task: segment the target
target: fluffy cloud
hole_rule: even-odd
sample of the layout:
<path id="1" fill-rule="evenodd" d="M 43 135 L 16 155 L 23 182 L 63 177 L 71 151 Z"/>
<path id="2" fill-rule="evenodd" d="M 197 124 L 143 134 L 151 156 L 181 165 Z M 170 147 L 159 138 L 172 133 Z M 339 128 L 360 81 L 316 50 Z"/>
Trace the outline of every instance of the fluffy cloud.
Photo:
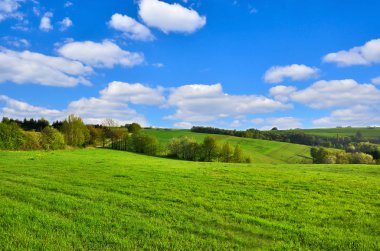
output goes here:
<path id="1" fill-rule="evenodd" d="M 46 12 L 41 19 L 39 29 L 40 27 L 40 30 L 47 32 L 53 29 L 53 27 L 51 23 L 51 18 L 53 17 L 53 13 L 51 12 Z"/>
<path id="2" fill-rule="evenodd" d="M 314 120 L 313 124 L 319 127 L 325 127 L 348 126 L 355 126 L 359 127 L 372 126 L 380 126 L 380 116 L 379 118 L 380 110 L 378 107 L 371 107 L 360 105 L 358 105 L 351 108 L 335 110 L 329 116 Z"/>
<path id="3" fill-rule="evenodd" d="M 201 28 L 206 24 L 206 16 L 200 16 L 195 10 L 186 8 L 177 3 L 171 4 L 156 0 L 141 0 L 139 4 L 139 15 L 148 26 L 157 28 L 166 33 L 173 32 L 192 33 Z"/>
<path id="4" fill-rule="evenodd" d="M 103 120 L 107 118 L 111 118 L 119 124 L 124 124 L 133 122 L 137 122 L 143 125 L 147 124 L 144 117 L 140 115 L 134 110 L 128 107 L 128 104 L 125 102 L 115 102 L 99 98 L 83 98 L 76 101 L 71 102 L 68 107 L 67 111 L 64 112 L 67 114 L 74 114 L 78 115 L 82 117 L 86 123 L 95 124 L 101 124 Z"/>
<path id="5" fill-rule="evenodd" d="M 88 74 L 92 72 L 92 67 L 84 66 L 81 62 L 74 61 L 59 57 L 54 57 L 28 51 L 19 52 L 0 48 L 0 82 L 10 81 L 19 84 L 25 84 L 30 83 L 51 86 L 58 86 L 69 87 L 77 85 L 80 83 L 85 84 L 89 84 L 89 81 L 84 77 Z"/>
<path id="6" fill-rule="evenodd" d="M 0 94 L 0 100 L 6 104 L 0 109 L 0 117 L 10 117 L 18 119 L 31 118 L 39 118 L 43 117 L 52 121 L 61 118 L 62 112 L 58 110 L 44 108 L 42 107 L 33 106 L 27 103 L 16 100 Z"/>
<path id="7" fill-rule="evenodd" d="M 193 126 L 192 123 L 186 122 L 178 122 L 174 124 L 173 127 L 176 128 L 185 129 L 189 129 Z"/>
<path id="8" fill-rule="evenodd" d="M 0 22 L 8 18 L 17 18 L 21 19 L 23 15 L 16 11 L 18 10 L 20 6 L 20 2 L 24 2 L 24 0 L 3 0 L 1 1 L 0 2 Z"/>
<path id="9" fill-rule="evenodd" d="M 132 84 L 121 82 L 114 81 L 114 82 L 109 83 L 108 87 L 101 91 L 102 99 L 109 100 L 115 100 L 119 101 L 130 102 L 134 104 L 153 105 L 160 105 L 164 103 L 165 99 L 162 93 L 163 89 L 161 88 L 151 88 L 143 85 L 139 83 Z"/>
<path id="10" fill-rule="evenodd" d="M 260 128 L 264 130 L 269 130 L 274 127 L 276 127 L 283 130 L 288 129 L 301 128 L 302 124 L 301 119 L 292 117 L 274 117 L 272 118 L 260 118 L 254 119 L 253 118 L 252 123 L 256 124 L 260 124 L 264 125 Z"/>
<path id="11" fill-rule="evenodd" d="M 293 64 L 292 65 L 286 66 L 276 66 L 272 67 L 265 73 L 264 78 L 265 82 L 270 83 L 278 83 L 282 82 L 287 78 L 288 78 L 294 81 L 306 80 L 312 78 L 317 77 L 320 70 L 314 67 L 309 67 L 305 65 Z"/>
<path id="12" fill-rule="evenodd" d="M 155 105 L 164 102 L 164 98 L 161 94 L 161 90 L 150 88 L 141 84 L 131 84 L 119 82 L 111 82 L 106 88 L 101 91 L 99 97 L 82 98 L 69 103 L 66 109 L 58 110 L 53 110 L 41 107 L 37 107 L 5 96 L 0 95 L 0 116 L 5 116 L 22 119 L 25 118 L 38 118 L 43 117 L 51 121 L 58 120 L 62 120 L 70 114 L 75 114 L 82 117 L 86 123 L 95 124 L 99 124 L 107 118 L 112 118 L 120 124 L 124 124 L 133 122 L 137 122 L 145 126 L 148 125 L 144 116 L 137 113 L 137 111 L 129 107 L 129 103 L 144 105 Z M 6 104 L 3 107 L 2 102 Z"/>
<path id="13" fill-rule="evenodd" d="M 324 62 L 336 63 L 339 66 L 365 65 L 377 64 L 380 63 L 380 39 L 375 39 L 368 42 L 362 46 L 352 48 L 348 51 L 344 50 L 338 52 L 332 53 L 327 54 L 323 59 Z"/>
<path id="14" fill-rule="evenodd" d="M 319 109 L 333 107 L 357 105 L 369 105 L 380 104 L 380 90 L 373 85 L 369 84 L 359 84 L 354 80 L 349 79 L 345 80 L 319 81 L 305 89 L 291 93 L 290 98 L 292 100 L 310 106 L 310 107 Z"/>
<path id="15" fill-rule="evenodd" d="M 58 49 L 59 54 L 69 59 L 76 60 L 80 61 L 88 65 L 96 67 L 102 67 L 111 68 L 115 65 L 120 65 L 130 67 L 141 64 L 144 60 L 144 56 L 140 53 L 136 53 L 123 50 L 118 46 L 110 41 L 105 40 L 101 43 L 96 43 L 91 41 L 77 42 L 70 42 L 64 45 Z"/>
<path id="16" fill-rule="evenodd" d="M 73 23 L 71 19 L 67 17 L 65 17 L 60 23 L 61 27 L 60 30 L 63 31 L 67 30 L 67 29 L 73 25 Z"/>
<path id="17" fill-rule="evenodd" d="M 262 96 L 246 95 L 229 95 L 224 93 L 220 84 L 216 84 L 214 85 L 186 85 L 173 89 L 168 99 L 168 105 L 171 106 L 176 107 L 176 113 L 165 118 L 167 119 L 180 120 L 188 122 L 204 122 L 229 117 L 248 114 L 266 113 L 291 108 L 291 106 Z"/>
<path id="18" fill-rule="evenodd" d="M 290 95 L 296 91 L 297 90 L 296 87 L 290 86 L 286 86 L 280 85 L 278 86 L 272 87 L 269 92 L 269 95 L 282 102 L 285 102 L 289 100 Z"/>
<path id="19" fill-rule="evenodd" d="M 116 30 L 123 32 L 124 36 L 133 40 L 150 41 L 154 39 L 154 37 L 150 30 L 145 26 L 134 19 L 126 15 L 122 15 L 117 13 L 112 16 L 110 21 L 108 22 L 109 26 Z"/>
<path id="20" fill-rule="evenodd" d="M 376 77 L 378 78 L 374 78 L 371 80 L 373 84 L 380 84 L 380 77 Z"/>

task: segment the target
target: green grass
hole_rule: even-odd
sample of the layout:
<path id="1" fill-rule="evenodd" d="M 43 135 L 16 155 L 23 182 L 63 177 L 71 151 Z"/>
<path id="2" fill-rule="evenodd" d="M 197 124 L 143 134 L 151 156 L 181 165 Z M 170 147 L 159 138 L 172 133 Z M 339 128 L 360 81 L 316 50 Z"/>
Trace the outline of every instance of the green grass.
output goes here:
<path id="1" fill-rule="evenodd" d="M 233 145 L 240 144 L 246 154 L 250 155 L 254 163 L 267 163 L 272 164 L 295 163 L 311 163 L 310 148 L 309 146 L 272 141 L 254 139 L 234 137 L 230 136 L 198 133 L 195 133 L 188 130 L 158 129 L 146 129 L 144 133 L 157 137 L 161 143 L 166 144 L 173 138 L 177 137 L 186 136 L 196 139 L 199 142 L 203 141 L 203 138 L 210 135 L 218 139 L 219 142 L 222 143 L 227 141 Z"/>
<path id="2" fill-rule="evenodd" d="M 287 165 L 204 163 L 190 162 L 151 157 L 126 152 L 98 149 L 46 152 L 0 152 L 0 246 L 2 250 L 152 250 L 250 250 L 254 249 L 275 250 L 380 250 L 380 167 L 375 165 Z"/>
<path id="3" fill-rule="evenodd" d="M 336 128 L 314 129 L 305 129 L 287 130 L 290 131 L 303 132 L 307 134 L 319 136 L 333 137 L 337 137 L 337 135 L 342 136 L 355 136 L 358 131 L 360 131 L 365 138 L 370 139 L 375 139 L 379 140 L 380 138 L 380 127 L 372 128 L 373 129 L 367 128 L 350 128 L 344 127 L 346 128 Z M 278 131 L 281 132 L 283 131 Z"/>

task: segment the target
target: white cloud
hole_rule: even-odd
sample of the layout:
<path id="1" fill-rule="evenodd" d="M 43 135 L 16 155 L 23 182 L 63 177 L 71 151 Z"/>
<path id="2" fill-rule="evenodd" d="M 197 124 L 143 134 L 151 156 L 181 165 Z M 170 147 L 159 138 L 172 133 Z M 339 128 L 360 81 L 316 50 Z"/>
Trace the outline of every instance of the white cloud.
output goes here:
<path id="1" fill-rule="evenodd" d="M 314 78 L 318 76 L 319 70 L 318 68 L 306 66 L 307 65 L 291 64 L 293 65 L 283 66 L 276 66 L 272 67 L 265 73 L 264 78 L 265 82 L 270 83 L 278 83 L 282 82 L 286 79 L 288 78 L 294 81 L 306 80 L 312 78 Z"/>
<path id="2" fill-rule="evenodd" d="M 89 84 L 89 81 L 84 77 L 88 74 L 92 72 L 92 67 L 84 66 L 81 62 L 74 61 L 59 57 L 54 57 L 28 51 L 19 52 L 0 48 L 0 83 L 8 81 L 20 84 L 25 84 L 30 83 L 49 86 L 58 86 L 69 87 L 77 85 L 80 83 L 85 84 Z"/>
<path id="3" fill-rule="evenodd" d="M 277 127 L 279 129 L 284 130 L 289 129 L 300 128 L 303 126 L 301 120 L 301 119 L 293 117 L 274 117 L 272 118 L 257 118 L 252 120 L 252 123 L 257 124 L 262 124 L 264 125 L 260 128 L 263 130 L 269 130 L 273 128 L 273 127 Z"/>
<path id="4" fill-rule="evenodd" d="M 22 14 L 18 12 L 17 11 L 21 5 L 20 6 L 20 2 L 24 2 L 24 0 L 1 0 L 0 3 L 0 22 L 8 18 L 15 18 L 22 19 Z"/>
<path id="5" fill-rule="evenodd" d="M 349 79 L 344 80 L 318 81 L 306 89 L 294 92 L 290 94 L 290 99 L 297 102 L 308 105 L 310 107 L 319 109 L 333 107 L 345 107 L 355 105 L 371 105 L 380 104 L 380 90 L 371 84 L 358 84 L 355 80 Z"/>
<path id="6" fill-rule="evenodd" d="M 219 83 L 214 85 L 186 85 L 173 89 L 168 99 L 168 105 L 171 106 L 176 107 L 176 113 L 166 117 L 166 119 L 179 120 L 190 122 L 205 122 L 227 117 L 250 114 L 266 113 L 291 108 L 291 106 L 262 96 L 248 95 L 230 95 L 223 93 L 222 87 Z"/>
<path id="7" fill-rule="evenodd" d="M 128 107 L 128 104 L 124 102 L 119 102 L 106 100 L 101 98 L 84 98 L 70 103 L 67 109 L 66 114 L 70 114 L 72 113 L 82 117 L 86 123 L 95 124 L 101 124 L 102 121 L 107 118 L 111 118 L 119 124 L 124 124 L 133 122 L 137 122 L 143 125 L 147 124 L 144 117 L 140 115 L 134 110 Z"/>
<path id="8" fill-rule="evenodd" d="M 162 68 L 166 66 L 162 63 L 156 63 L 152 64 L 152 65 L 157 68 Z"/>
<path id="9" fill-rule="evenodd" d="M 192 123 L 186 122 L 182 121 L 184 122 L 178 122 L 173 125 L 174 128 L 187 129 L 193 128 L 191 127 L 193 126 Z"/>
<path id="10" fill-rule="evenodd" d="M 135 40 L 148 41 L 154 40 L 154 37 L 150 30 L 145 26 L 134 19 L 126 15 L 123 15 L 116 13 L 110 18 L 112 19 L 108 22 L 109 26 L 116 30 L 123 32 L 124 36 L 131 39 Z"/>
<path id="11" fill-rule="evenodd" d="M 51 18 L 53 17 L 53 13 L 51 12 L 46 12 L 41 19 L 39 28 L 41 28 L 39 29 L 45 32 L 47 32 L 53 29 L 53 27 L 51 23 Z"/>
<path id="12" fill-rule="evenodd" d="M 67 17 L 65 17 L 60 23 L 61 27 L 60 30 L 63 31 L 67 30 L 67 29 L 73 25 L 73 23 L 71 19 Z"/>
<path id="13" fill-rule="evenodd" d="M 96 67 L 102 67 L 111 68 L 115 65 L 120 65 L 130 67 L 141 64 L 144 60 L 144 56 L 140 53 L 136 53 L 123 50 L 118 46 L 110 41 L 106 40 L 100 43 L 96 43 L 91 41 L 77 42 L 70 42 L 64 45 L 58 49 L 59 54 L 65 57 L 73 60 L 77 60 L 89 65 Z"/>
<path id="14" fill-rule="evenodd" d="M 9 117 L 17 119 L 32 118 L 40 118 L 42 117 L 51 121 L 61 118 L 62 112 L 58 110 L 52 109 L 42 108 L 44 107 L 33 106 L 27 103 L 13 99 L 3 95 L 0 95 L 0 101 L 2 101 L 6 104 L 0 109 L 0 117 Z"/>
<path id="15" fill-rule="evenodd" d="M 379 118 L 380 110 L 378 107 L 371 107 L 360 105 L 356 105 L 351 108 L 341 109 L 333 111 L 329 116 L 320 118 L 313 121 L 313 124 L 319 127 L 325 127 L 348 126 L 354 126 L 358 127 L 373 126 L 380 126 L 380 116 Z"/>
<path id="16" fill-rule="evenodd" d="M 296 87 L 292 86 L 288 86 L 278 85 L 279 86 L 272 87 L 269 92 L 269 95 L 282 102 L 285 102 L 289 100 L 290 95 L 296 91 L 297 90 Z"/>
<path id="17" fill-rule="evenodd" d="M 153 105 L 161 105 L 165 102 L 165 98 L 162 94 L 163 88 L 151 88 L 139 83 L 131 84 L 123 82 L 114 81 L 114 82 L 109 83 L 108 87 L 107 87 L 100 92 L 102 99 L 109 100 L 114 100 L 119 101 L 130 102 L 134 104 Z"/>
<path id="18" fill-rule="evenodd" d="M 10 36 L 5 36 L 1 38 L 1 40 L 2 42 L 14 47 L 21 48 L 29 47 L 30 46 L 30 42 L 28 40 L 16 37 Z"/>
<path id="19" fill-rule="evenodd" d="M 66 1 L 64 5 L 65 8 L 71 7 L 73 4 L 72 2 L 68 1 Z"/>
<path id="20" fill-rule="evenodd" d="M 368 42 L 362 46 L 352 48 L 348 51 L 344 50 L 338 52 L 332 53 L 327 54 L 323 59 L 324 62 L 336 63 L 339 66 L 365 65 L 377 64 L 380 63 L 380 39 L 375 39 Z"/>
<path id="21" fill-rule="evenodd" d="M 374 84 L 380 84 L 380 77 L 376 77 L 378 78 L 374 78 L 370 81 Z"/>
<path id="22" fill-rule="evenodd" d="M 206 24 L 206 16 L 200 16 L 195 10 L 186 8 L 177 3 L 171 4 L 164 2 L 156 0 L 141 0 L 139 4 L 139 15 L 148 26 L 157 28 L 166 33 L 174 32 L 187 33 L 192 33 L 201 28 Z"/>

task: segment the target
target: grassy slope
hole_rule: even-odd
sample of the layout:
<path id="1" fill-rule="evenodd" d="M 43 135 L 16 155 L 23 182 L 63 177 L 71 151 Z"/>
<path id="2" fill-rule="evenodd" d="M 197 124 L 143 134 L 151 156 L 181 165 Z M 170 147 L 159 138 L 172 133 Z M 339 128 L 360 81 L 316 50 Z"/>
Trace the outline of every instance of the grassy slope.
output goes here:
<path id="1" fill-rule="evenodd" d="M 125 152 L 96 149 L 85 150 L 46 152 L 0 152 L 0 246 L 4 249 L 26 249 L 63 250 L 82 249 L 93 250 L 106 249 L 113 250 L 124 249 L 214 250 L 233 249 L 275 249 L 374 250 L 380 246 L 380 170 L 379 166 L 299 165 L 273 165 L 202 163 L 179 161 L 144 156 Z"/>
<path id="2" fill-rule="evenodd" d="M 212 135 L 222 142 L 228 141 L 233 145 L 240 144 L 246 153 L 250 154 L 254 163 L 268 163 L 272 164 L 291 163 L 311 163 L 310 154 L 310 147 L 302 145 L 271 141 L 252 139 L 243 138 L 221 135 Z M 184 136 L 192 137 L 201 143 L 204 137 L 211 134 L 194 133 L 188 130 L 153 129 L 148 130 L 144 130 L 145 133 L 157 137 L 162 143 L 167 144 L 172 138 Z"/>
<path id="3" fill-rule="evenodd" d="M 336 137 L 337 135 L 344 136 L 355 136 L 357 131 L 360 131 L 365 138 L 374 139 L 379 139 L 380 137 L 380 127 L 377 127 L 373 129 L 365 128 L 336 128 L 316 129 L 304 129 L 290 130 L 293 131 L 298 131 L 313 135 L 320 136 Z"/>

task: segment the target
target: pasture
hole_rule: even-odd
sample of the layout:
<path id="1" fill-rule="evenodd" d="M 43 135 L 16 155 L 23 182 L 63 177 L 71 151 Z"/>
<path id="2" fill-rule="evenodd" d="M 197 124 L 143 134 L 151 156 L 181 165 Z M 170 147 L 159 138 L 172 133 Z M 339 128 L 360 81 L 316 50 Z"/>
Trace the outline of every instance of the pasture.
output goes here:
<path id="1" fill-rule="evenodd" d="M 70 151 L 0 152 L 0 246 L 4 250 L 22 249 L 55 250 L 141 250 L 253 250 L 379 250 L 380 244 L 380 167 L 376 165 L 362 165 L 240 164 L 188 162 L 140 155 L 126 152 L 98 149 L 83 149 Z"/>

